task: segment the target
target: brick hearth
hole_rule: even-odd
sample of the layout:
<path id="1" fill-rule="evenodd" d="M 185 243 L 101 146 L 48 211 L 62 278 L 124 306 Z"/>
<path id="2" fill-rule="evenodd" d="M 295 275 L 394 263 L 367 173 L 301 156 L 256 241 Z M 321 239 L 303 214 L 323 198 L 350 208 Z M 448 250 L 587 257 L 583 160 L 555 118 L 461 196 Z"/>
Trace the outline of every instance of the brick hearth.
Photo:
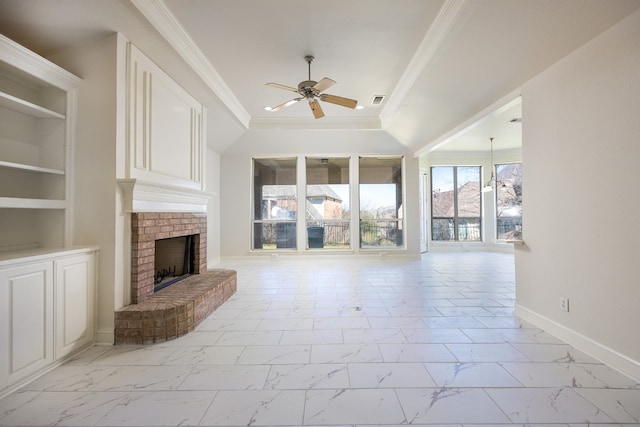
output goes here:
<path id="1" fill-rule="evenodd" d="M 237 279 L 236 272 L 232 270 L 218 269 L 191 276 L 177 283 L 157 292 L 142 303 L 129 305 L 115 312 L 115 344 L 145 344 L 162 342 L 174 339 L 193 331 L 198 324 L 235 293 L 237 286 Z"/>

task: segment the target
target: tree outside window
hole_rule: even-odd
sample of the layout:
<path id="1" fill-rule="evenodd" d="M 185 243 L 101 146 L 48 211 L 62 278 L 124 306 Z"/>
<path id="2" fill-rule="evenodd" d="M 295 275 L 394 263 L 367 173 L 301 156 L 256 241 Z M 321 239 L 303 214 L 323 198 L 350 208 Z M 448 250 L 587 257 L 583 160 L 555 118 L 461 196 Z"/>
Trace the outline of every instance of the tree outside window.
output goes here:
<path id="1" fill-rule="evenodd" d="M 511 239 L 518 240 L 522 239 L 522 163 L 512 163 L 510 164 L 496 164 L 496 171 L 497 182 L 496 195 L 496 239 L 505 240 Z"/>

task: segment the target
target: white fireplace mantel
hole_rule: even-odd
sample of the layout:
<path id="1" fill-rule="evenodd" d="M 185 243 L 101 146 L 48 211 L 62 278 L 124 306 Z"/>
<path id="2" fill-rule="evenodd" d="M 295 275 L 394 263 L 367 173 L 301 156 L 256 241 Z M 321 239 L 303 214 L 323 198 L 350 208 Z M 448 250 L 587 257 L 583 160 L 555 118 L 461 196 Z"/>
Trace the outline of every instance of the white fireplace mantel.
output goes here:
<path id="1" fill-rule="evenodd" d="M 118 183 L 121 189 L 123 208 L 124 212 L 206 212 L 209 199 L 213 194 L 204 191 L 163 184 L 142 181 L 138 179 L 119 179 Z"/>

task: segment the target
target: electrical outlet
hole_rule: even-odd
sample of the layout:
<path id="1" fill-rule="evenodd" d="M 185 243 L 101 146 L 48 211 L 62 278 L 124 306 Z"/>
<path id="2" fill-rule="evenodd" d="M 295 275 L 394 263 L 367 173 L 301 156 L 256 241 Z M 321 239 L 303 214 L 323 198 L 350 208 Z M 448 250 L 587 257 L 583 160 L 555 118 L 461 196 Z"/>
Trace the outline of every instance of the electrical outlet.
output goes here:
<path id="1" fill-rule="evenodd" d="M 562 311 L 569 312 L 569 299 L 565 297 L 561 297 L 560 300 L 560 308 Z"/>

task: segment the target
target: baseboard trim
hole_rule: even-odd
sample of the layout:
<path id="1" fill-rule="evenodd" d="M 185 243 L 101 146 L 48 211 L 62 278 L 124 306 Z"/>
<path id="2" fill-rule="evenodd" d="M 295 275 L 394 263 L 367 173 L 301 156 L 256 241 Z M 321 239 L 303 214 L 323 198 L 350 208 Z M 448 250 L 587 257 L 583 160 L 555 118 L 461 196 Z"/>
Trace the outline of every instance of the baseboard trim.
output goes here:
<path id="1" fill-rule="evenodd" d="M 99 345 L 114 345 L 115 339 L 115 333 L 113 329 L 109 329 L 111 330 L 98 330 L 96 333 L 96 344 Z"/>
<path id="2" fill-rule="evenodd" d="M 232 256 L 225 256 L 220 258 L 220 263 L 240 261 L 249 261 L 254 262 L 259 261 L 272 262 L 276 262 L 288 260 L 298 261 L 319 260 L 326 260 L 343 259 L 346 257 L 351 257 L 355 260 L 362 259 L 373 259 L 382 261 L 391 260 L 419 260 L 422 254 L 418 254 L 402 252 L 400 253 L 392 251 L 376 251 L 355 253 L 352 251 L 330 251 L 324 252 L 320 250 L 307 253 L 281 251 L 261 252 L 255 251 L 246 255 Z M 208 269 L 214 269 L 220 266 L 208 264 Z"/>
<path id="3" fill-rule="evenodd" d="M 518 304 L 515 304 L 515 315 L 532 324 L 540 328 L 593 357 L 598 360 L 628 376 L 636 381 L 640 382 L 640 362 L 634 360 L 610 348 L 587 337 L 533 311 Z"/>

